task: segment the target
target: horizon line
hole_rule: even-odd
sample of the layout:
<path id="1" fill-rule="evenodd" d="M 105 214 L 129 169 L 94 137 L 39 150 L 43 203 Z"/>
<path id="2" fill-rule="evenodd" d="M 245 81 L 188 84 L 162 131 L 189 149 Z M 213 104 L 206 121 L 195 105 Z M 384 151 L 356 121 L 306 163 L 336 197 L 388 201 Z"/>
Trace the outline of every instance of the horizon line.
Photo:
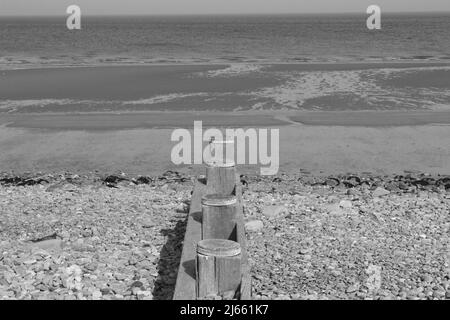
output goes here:
<path id="1" fill-rule="evenodd" d="M 150 16 L 154 17 L 159 16 L 258 16 L 279 15 L 284 16 L 307 15 L 357 15 L 355 14 L 367 15 L 366 11 L 354 11 L 332 12 L 300 12 L 296 13 L 288 12 L 266 13 L 190 13 L 108 13 L 86 14 L 82 12 L 83 16 L 88 17 L 103 17 L 132 16 L 141 17 Z M 382 14 L 446 14 L 450 13 L 450 9 L 443 11 L 434 10 L 424 11 L 382 11 Z M 0 14 L 0 17 L 54 17 L 69 16 L 65 12 L 60 14 Z"/>

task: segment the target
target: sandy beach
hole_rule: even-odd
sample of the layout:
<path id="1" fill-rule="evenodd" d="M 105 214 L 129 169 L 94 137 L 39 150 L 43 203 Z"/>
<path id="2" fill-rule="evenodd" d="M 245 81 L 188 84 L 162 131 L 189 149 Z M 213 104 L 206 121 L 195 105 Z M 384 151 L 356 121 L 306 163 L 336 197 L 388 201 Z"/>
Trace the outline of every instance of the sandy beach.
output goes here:
<path id="1" fill-rule="evenodd" d="M 59 171 L 82 172 L 99 170 L 107 172 L 125 171 L 142 174 L 156 174 L 168 169 L 175 169 L 199 172 L 201 166 L 175 166 L 170 161 L 171 149 L 176 145 L 170 139 L 173 129 L 165 128 L 158 129 L 138 127 L 132 130 L 126 127 L 143 123 L 120 121 L 116 123 L 108 121 L 108 126 L 116 126 L 107 128 L 85 131 L 93 123 L 83 120 L 82 125 L 71 122 L 55 121 L 55 125 L 45 117 L 41 123 L 38 116 L 32 121 L 15 124 L 19 127 L 0 127 L 0 162 L 2 171 L 14 171 L 18 173 L 29 171 Z M 450 173 L 450 150 L 445 146 L 450 145 L 450 126 L 446 125 L 426 124 L 380 127 L 375 119 L 376 126 L 332 124 L 333 117 L 322 117 L 311 120 L 315 125 L 296 125 L 286 124 L 274 127 L 280 129 L 280 172 L 298 172 L 300 168 L 317 174 L 370 171 L 380 173 L 401 173 L 406 170 L 446 174 Z M 248 173 L 257 173 L 259 166 L 240 166 L 240 171 Z M 263 117 L 257 125 L 265 128 L 268 124 Z M 186 122 L 179 127 L 192 128 L 193 122 Z M 326 125 L 318 125 L 318 119 L 322 118 Z M 42 129 L 46 123 L 53 130 Z M 31 129 L 23 125 L 30 123 Z M 60 128 L 62 124 L 69 128 Z M 122 130 L 116 130 L 118 125 Z"/>

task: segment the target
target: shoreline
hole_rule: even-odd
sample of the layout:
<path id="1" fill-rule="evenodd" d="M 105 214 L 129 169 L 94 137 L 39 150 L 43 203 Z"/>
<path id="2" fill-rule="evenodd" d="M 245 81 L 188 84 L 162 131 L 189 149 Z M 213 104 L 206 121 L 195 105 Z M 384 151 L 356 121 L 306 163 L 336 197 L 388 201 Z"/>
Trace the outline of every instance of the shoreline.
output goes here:
<path id="1" fill-rule="evenodd" d="M 0 64 L 0 72 L 7 71 L 15 71 L 20 70 L 24 71 L 29 70 L 66 69 L 81 68 L 92 68 L 127 67 L 166 67 L 189 66 L 218 66 L 241 65 L 251 65 L 274 66 L 280 65 L 285 66 L 312 66 L 317 67 L 323 65 L 329 66 L 332 65 L 375 65 L 388 65 L 405 67 L 405 65 L 411 67 L 419 65 L 430 66 L 430 65 L 441 66 L 450 66 L 450 58 L 445 59 L 437 59 L 433 60 L 421 59 L 405 59 L 383 60 L 357 60 L 325 61 L 311 61 L 307 62 L 303 61 L 250 61 L 225 61 L 173 62 L 157 62 L 143 63 L 139 62 L 123 63 L 106 63 L 90 64 L 68 65 L 62 64 L 60 65 L 56 64 L 28 66 L 22 67 L 6 68 L 10 66 Z"/>
<path id="2" fill-rule="evenodd" d="M 59 69 L 90 68 L 104 68 L 127 67 L 187 67 L 210 66 L 214 67 L 219 66 L 242 65 L 280 66 L 300 66 L 304 67 L 337 66 L 344 66 L 349 65 L 353 67 L 358 66 L 363 66 L 371 65 L 379 67 L 380 65 L 384 66 L 401 67 L 416 67 L 417 65 L 430 66 L 450 66 L 450 58 L 446 59 L 436 60 L 417 59 L 417 60 L 400 59 L 392 60 L 378 60 L 332 61 L 312 61 L 308 62 L 300 61 L 296 62 L 270 61 L 220 61 L 182 62 L 142 63 L 138 62 L 128 63 L 103 63 L 97 64 L 61 65 L 54 64 L 44 65 L 39 65 L 21 68 L 7 69 L 1 69 L 8 66 L 0 64 L 0 72 L 7 71 L 19 71 L 36 70 Z"/>
<path id="3" fill-rule="evenodd" d="M 192 128 L 194 121 L 202 121 L 204 126 L 224 128 L 228 127 L 232 128 L 302 126 L 349 127 L 378 128 L 387 128 L 407 126 L 450 126 L 450 111 L 418 110 L 396 111 L 383 110 L 371 111 L 364 110 L 352 111 L 267 111 L 251 111 L 231 112 L 215 111 L 194 112 L 180 111 L 111 112 L 85 112 L 73 113 L 61 112 L 25 113 L 0 113 L 0 127 L 6 128 L 33 129 L 56 131 L 112 131 L 138 129 L 161 129 Z"/>

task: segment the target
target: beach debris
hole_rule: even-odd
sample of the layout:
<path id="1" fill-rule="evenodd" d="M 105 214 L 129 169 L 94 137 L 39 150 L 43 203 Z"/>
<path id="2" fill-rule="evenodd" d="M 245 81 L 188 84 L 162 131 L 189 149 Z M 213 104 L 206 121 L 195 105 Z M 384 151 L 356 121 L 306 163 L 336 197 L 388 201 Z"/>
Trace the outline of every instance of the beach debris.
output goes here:
<path id="1" fill-rule="evenodd" d="M 144 176 L 140 176 L 137 178 L 132 180 L 134 183 L 139 185 L 142 184 L 150 184 L 154 181 L 149 177 Z"/>
<path id="2" fill-rule="evenodd" d="M 31 186 L 45 183 L 49 183 L 49 180 L 44 177 L 39 177 L 35 178 L 29 177 L 23 177 L 16 176 L 12 177 L 5 177 L 1 179 L 0 180 L 0 184 L 4 185 L 23 186 Z"/>
<path id="3" fill-rule="evenodd" d="M 131 181 L 123 176 L 111 175 L 109 175 L 103 179 L 103 184 L 104 184 L 109 187 L 116 188 L 119 183 L 125 181 Z"/>
<path id="4" fill-rule="evenodd" d="M 57 234 L 58 233 L 53 233 L 53 234 L 46 236 L 36 239 L 30 240 L 32 242 L 36 243 L 45 241 L 50 240 L 56 239 L 58 237 Z"/>
<path id="5" fill-rule="evenodd" d="M 179 172 L 170 170 L 167 171 L 163 173 L 163 175 L 158 177 L 158 180 L 163 180 L 167 182 L 185 182 L 189 180 L 189 178 Z"/>

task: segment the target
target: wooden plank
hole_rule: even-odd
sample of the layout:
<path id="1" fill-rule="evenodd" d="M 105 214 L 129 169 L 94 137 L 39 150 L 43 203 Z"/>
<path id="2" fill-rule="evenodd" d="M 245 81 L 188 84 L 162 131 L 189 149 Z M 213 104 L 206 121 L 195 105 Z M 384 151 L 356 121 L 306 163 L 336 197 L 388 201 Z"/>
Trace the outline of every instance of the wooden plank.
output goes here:
<path id="1" fill-rule="evenodd" d="M 236 227 L 236 241 L 240 244 L 241 248 L 241 262 L 242 266 L 241 269 L 242 275 L 240 291 L 240 300 L 251 300 L 252 295 L 251 284 L 251 272 L 248 260 L 246 241 L 245 227 L 244 220 L 243 209 L 242 186 L 239 175 L 237 173 L 236 178 L 236 190 L 237 204 Z"/>
<path id="2" fill-rule="evenodd" d="M 201 239 L 201 209 L 202 211 L 201 200 L 202 196 L 206 193 L 206 185 L 197 179 L 194 187 L 194 191 L 192 195 L 189 214 L 187 224 L 185 238 L 184 238 L 182 254 L 173 298 L 175 300 L 195 300 L 196 298 L 195 266 L 196 250 L 196 245 Z"/>

